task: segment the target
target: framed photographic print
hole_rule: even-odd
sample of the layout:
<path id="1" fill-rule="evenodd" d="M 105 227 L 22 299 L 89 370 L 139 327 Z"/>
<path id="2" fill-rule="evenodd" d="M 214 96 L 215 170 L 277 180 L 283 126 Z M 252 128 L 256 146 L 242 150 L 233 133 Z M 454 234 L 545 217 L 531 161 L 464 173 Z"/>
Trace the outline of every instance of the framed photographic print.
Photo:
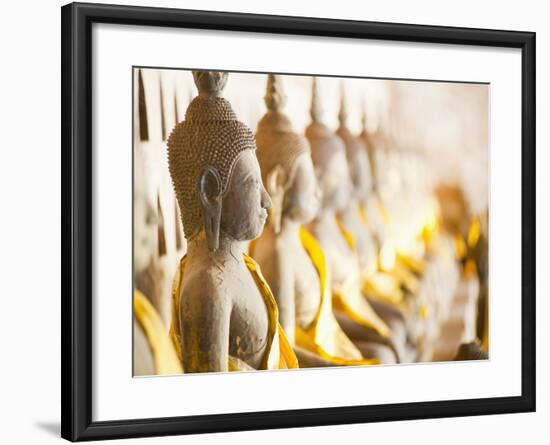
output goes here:
<path id="1" fill-rule="evenodd" d="M 62 437 L 74 441 L 534 411 L 535 407 L 535 33 L 75 3 L 62 7 Z"/>

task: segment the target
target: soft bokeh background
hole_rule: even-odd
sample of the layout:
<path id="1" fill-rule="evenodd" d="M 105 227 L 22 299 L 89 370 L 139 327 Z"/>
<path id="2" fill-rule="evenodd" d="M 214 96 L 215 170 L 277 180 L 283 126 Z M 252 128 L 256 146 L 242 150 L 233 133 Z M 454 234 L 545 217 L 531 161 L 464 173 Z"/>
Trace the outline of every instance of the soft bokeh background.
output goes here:
<path id="1" fill-rule="evenodd" d="M 334 132 L 338 127 L 342 100 L 345 105 L 348 128 L 358 136 L 366 127 L 376 154 L 380 193 L 384 206 L 390 217 L 385 226 L 384 257 L 393 256 L 396 248 L 413 249 L 417 232 L 434 213 L 435 190 L 443 185 L 453 187 L 438 202 L 441 213 L 456 212 L 455 196 L 465 197 L 465 206 L 458 209 L 458 218 L 468 224 L 471 216 L 485 216 L 488 205 L 488 109 L 489 85 L 380 79 L 319 77 L 317 81 L 317 97 L 323 111 L 322 119 Z M 134 244 L 134 258 L 142 255 L 151 258 L 145 271 L 134 270 L 135 286 L 151 300 L 168 328 L 171 321 L 171 292 L 172 282 L 179 260 L 186 253 L 186 244 L 168 169 L 166 140 L 175 124 L 184 119 L 187 106 L 197 93 L 191 72 L 186 70 L 134 68 L 134 187 L 145 187 L 158 218 L 158 229 L 150 249 Z M 465 315 L 468 287 L 457 285 L 458 265 L 449 264 L 435 277 L 434 272 L 444 266 L 433 263 L 423 282 L 424 293 L 430 297 L 431 326 L 420 361 L 452 360 L 461 341 L 472 341 L 469 334 L 475 327 L 477 288 L 471 289 L 473 313 L 469 318 Z M 254 131 L 266 110 L 263 98 L 266 92 L 267 74 L 230 73 L 224 93 L 239 118 Z M 310 114 L 313 80 L 311 76 L 282 75 L 279 80 L 287 97 L 284 110 L 299 133 L 303 133 L 311 121 Z M 134 230 L 145 224 L 145 219 L 134 213 Z M 460 195 L 453 194 L 455 190 L 463 191 Z"/>
<path id="2" fill-rule="evenodd" d="M 423 154 L 426 159 L 430 174 L 427 179 L 435 186 L 441 183 L 458 186 L 463 189 L 472 213 L 481 215 L 488 206 L 489 116 L 488 102 L 490 89 L 489 85 L 439 82 L 320 77 L 318 82 L 325 123 L 334 131 L 338 126 L 338 114 L 341 95 L 343 91 L 348 110 L 348 125 L 356 134 L 362 131 L 362 117 L 365 112 L 367 129 L 371 134 L 381 130 L 390 140 L 386 142 L 391 148 Z M 153 183 L 159 186 L 162 205 L 167 209 L 166 221 L 173 221 L 173 206 L 168 203 L 171 191 L 167 170 L 164 141 L 178 119 L 183 120 L 188 103 L 197 94 L 190 71 L 174 70 L 141 69 L 146 101 L 149 136 L 147 143 L 152 165 L 148 172 Z M 231 73 L 223 94 L 231 103 L 239 118 L 254 131 L 266 110 L 263 100 L 266 83 L 266 74 Z M 310 121 L 311 76 L 284 75 L 283 81 L 288 100 L 285 110 L 297 131 L 302 133 Z M 164 118 L 164 136 L 161 112 L 161 88 Z M 139 143 L 139 129 L 136 125 L 135 138 Z M 137 85 L 137 69 L 134 80 Z"/>

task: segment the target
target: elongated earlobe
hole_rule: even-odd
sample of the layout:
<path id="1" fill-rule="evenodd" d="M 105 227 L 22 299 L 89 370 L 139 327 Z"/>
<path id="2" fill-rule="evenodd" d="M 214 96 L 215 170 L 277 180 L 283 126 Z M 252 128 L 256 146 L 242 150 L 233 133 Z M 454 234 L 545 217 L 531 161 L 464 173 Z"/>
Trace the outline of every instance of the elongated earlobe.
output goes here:
<path id="1" fill-rule="evenodd" d="M 222 200 L 221 179 L 217 170 L 212 167 L 206 167 L 203 171 L 199 179 L 199 195 L 202 207 L 202 212 L 209 251 L 216 251 L 219 246 L 219 237 L 221 217 Z"/>
<path id="2" fill-rule="evenodd" d="M 266 188 L 271 200 L 271 207 L 269 210 L 271 224 L 275 233 L 279 233 L 282 219 L 282 210 L 284 198 L 284 172 L 281 166 L 277 164 L 269 173 L 266 179 Z"/>

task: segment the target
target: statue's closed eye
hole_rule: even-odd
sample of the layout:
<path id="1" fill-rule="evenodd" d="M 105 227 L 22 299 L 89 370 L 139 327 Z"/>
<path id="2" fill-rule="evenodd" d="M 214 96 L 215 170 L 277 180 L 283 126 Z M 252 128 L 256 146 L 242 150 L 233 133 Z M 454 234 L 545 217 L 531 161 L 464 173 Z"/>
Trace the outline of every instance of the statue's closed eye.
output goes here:
<path id="1" fill-rule="evenodd" d="M 259 187 L 261 183 L 260 182 L 257 178 L 251 176 L 247 176 L 249 177 L 245 178 L 244 183 L 245 185 L 250 186 L 257 188 Z"/>

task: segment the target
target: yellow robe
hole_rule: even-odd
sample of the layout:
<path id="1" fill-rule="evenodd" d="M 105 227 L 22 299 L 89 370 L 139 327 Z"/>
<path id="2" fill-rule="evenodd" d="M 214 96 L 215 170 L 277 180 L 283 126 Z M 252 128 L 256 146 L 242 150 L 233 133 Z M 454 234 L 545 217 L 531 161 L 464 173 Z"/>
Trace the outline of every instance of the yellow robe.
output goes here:
<path id="1" fill-rule="evenodd" d="M 360 273 L 353 274 L 349 272 L 345 280 L 340 283 L 333 283 L 332 290 L 333 303 L 335 308 L 343 312 L 344 314 L 357 323 L 375 331 L 383 337 L 390 337 L 391 331 L 389 327 L 376 313 L 362 293 L 361 286 L 361 278 Z M 338 219 L 335 219 L 342 234 L 352 251 L 355 251 L 355 240 L 352 234 L 346 230 Z"/>
<path id="2" fill-rule="evenodd" d="M 334 317 L 330 292 L 327 279 L 326 260 L 321 248 L 313 236 L 306 229 L 300 228 L 300 239 L 303 246 L 311 260 L 319 276 L 321 291 L 321 301 L 314 319 L 308 328 L 303 330 L 296 325 L 296 344 L 305 349 L 336 365 L 372 365 L 382 363 L 376 359 L 363 359 L 361 353 L 343 331 Z"/>
<path id="3" fill-rule="evenodd" d="M 256 262 L 249 255 L 243 254 L 245 263 L 252 276 L 265 303 L 268 315 L 268 341 L 260 369 L 266 370 L 298 368 L 298 361 L 278 321 L 278 309 L 272 293 Z M 180 313 L 181 287 L 184 275 L 186 256 L 183 256 L 175 276 L 172 289 L 172 321 L 170 329 L 170 335 L 178 357 L 184 368 L 182 349 L 182 338 L 179 330 L 180 322 Z M 251 367 L 237 357 L 230 356 L 228 360 L 228 371 L 235 371 L 254 370 Z"/>
<path id="4" fill-rule="evenodd" d="M 183 371 L 164 324 L 161 319 L 159 314 L 147 298 L 138 290 L 134 288 L 134 298 L 133 302 L 135 318 L 143 330 L 148 341 L 152 353 L 155 370 L 157 375 L 176 374 L 181 374 Z"/>

